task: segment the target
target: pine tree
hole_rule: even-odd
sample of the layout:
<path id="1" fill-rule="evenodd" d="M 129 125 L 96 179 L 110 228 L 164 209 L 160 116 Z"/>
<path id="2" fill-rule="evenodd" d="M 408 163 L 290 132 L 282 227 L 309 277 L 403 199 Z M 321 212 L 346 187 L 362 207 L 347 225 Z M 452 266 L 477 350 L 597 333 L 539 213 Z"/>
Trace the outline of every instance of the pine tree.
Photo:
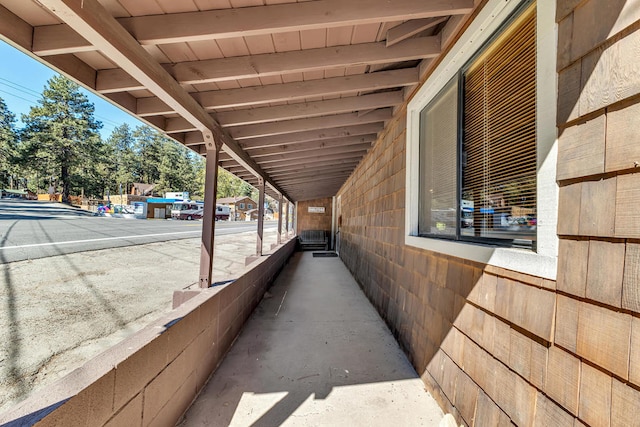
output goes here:
<path id="1" fill-rule="evenodd" d="M 98 132 L 102 125 L 94 117 L 94 106 L 80 90 L 78 85 L 61 76 L 55 76 L 48 81 L 37 105 L 32 107 L 28 115 L 23 115 L 22 119 L 25 124 L 22 141 L 25 164 L 43 176 L 58 177 L 62 184 L 63 201 L 68 202 L 72 187 L 76 190 L 90 186 L 90 193 L 95 193 L 104 182 L 106 174 L 104 162 L 105 150 Z"/>
<path id="2" fill-rule="evenodd" d="M 7 187 L 11 181 L 16 172 L 16 161 L 17 135 L 15 128 L 15 123 L 16 119 L 14 114 L 9 110 L 4 100 L 0 97 L 0 186 Z"/>
<path id="3" fill-rule="evenodd" d="M 114 195 L 122 184 L 123 193 L 127 193 L 129 188 L 132 183 L 140 181 L 140 164 L 141 160 L 137 155 L 135 151 L 136 141 L 134 137 L 133 131 L 129 125 L 125 123 L 115 128 L 109 137 L 106 142 L 108 149 L 109 160 L 112 166 L 113 172 L 109 180 L 108 186 Z"/>
<path id="4" fill-rule="evenodd" d="M 133 135 L 136 141 L 135 146 L 135 151 L 140 163 L 139 174 L 140 182 L 151 184 L 157 184 L 160 176 L 159 168 L 162 157 L 161 153 L 164 140 L 162 135 L 153 129 L 147 126 L 138 126 L 133 133 Z"/>

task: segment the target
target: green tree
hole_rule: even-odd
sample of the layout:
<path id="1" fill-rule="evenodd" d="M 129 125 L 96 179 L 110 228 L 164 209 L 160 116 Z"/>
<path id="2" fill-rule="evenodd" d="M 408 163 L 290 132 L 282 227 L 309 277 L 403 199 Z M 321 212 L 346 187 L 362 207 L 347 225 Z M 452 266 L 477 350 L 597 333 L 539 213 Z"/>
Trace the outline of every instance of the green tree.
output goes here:
<path id="1" fill-rule="evenodd" d="M 128 192 L 131 183 L 140 181 L 141 168 L 140 159 L 135 150 L 136 146 L 136 142 L 133 131 L 129 125 L 125 123 L 115 128 L 109 137 L 106 142 L 110 167 L 112 173 L 108 181 L 108 186 L 113 193 L 118 190 L 121 184 L 124 193 Z"/>
<path id="2" fill-rule="evenodd" d="M 251 185 L 222 168 L 218 168 L 217 194 L 217 198 L 234 197 L 247 196 L 251 197 L 252 193 L 254 189 Z"/>
<path id="3" fill-rule="evenodd" d="M 69 202 L 70 191 L 90 186 L 92 192 L 98 191 L 106 172 L 100 164 L 105 151 L 98 132 L 102 125 L 94 117 L 94 106 L 80 90 L 78 85 L 61 76 L 55 76 L 48 81 L 37 105 L 32 107 L 28 115 L 23 115 L 22 119 L 25 124 L 22 141 L 24 164 L 42 176 L 56 176 L 62 183 L 63 202 Z"/>
<path id="4" fill-rule="evenodd" d="M 162 158 L 162 146 L 164 143 L 164 137 L 158 132 L 147 126 L 138 126 L 133 133 L 133 135 L 136 141 L 135 146 L 135 150 L 139 163 L 138 177 L 141 182 L 149 184 L 157 183 L 160 177 L 160 165 Z"/>
<path id="5" fill-rule="evenodd" d="M 0 174 L 0 186 L 5 187 L 12 182 L 17 170 L 16 164 L 17 144 L 18 137 L 15 128 L 16 117 L 8 108 L 4 100 L 0 97 Z"/>

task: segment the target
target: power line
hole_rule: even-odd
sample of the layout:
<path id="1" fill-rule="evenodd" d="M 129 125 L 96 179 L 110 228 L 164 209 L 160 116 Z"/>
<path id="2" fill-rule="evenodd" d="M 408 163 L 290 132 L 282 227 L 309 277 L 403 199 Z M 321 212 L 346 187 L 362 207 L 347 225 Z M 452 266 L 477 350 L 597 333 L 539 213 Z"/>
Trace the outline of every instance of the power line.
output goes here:
<path id="1" fill-rule="evenodd" d="M 0 77 L 0 81 L 1 80 L 8 83 L 0 83 L 1 84 L 16 86 L 15 88 L 17 89 L 21 89 L 25 90 L 34 94 L 38 97 L 42 94 L 28 87 L 19 84 L 4 78 Z"/>
<path id="2" fill-rule="evenodd" d="M 10 92 L 0 89 L 0 92 L 2 92 L 19 99 L 23 100 L 27 102 L 32 102 L 32 101 L 22 97 L 14 94 Z"/>

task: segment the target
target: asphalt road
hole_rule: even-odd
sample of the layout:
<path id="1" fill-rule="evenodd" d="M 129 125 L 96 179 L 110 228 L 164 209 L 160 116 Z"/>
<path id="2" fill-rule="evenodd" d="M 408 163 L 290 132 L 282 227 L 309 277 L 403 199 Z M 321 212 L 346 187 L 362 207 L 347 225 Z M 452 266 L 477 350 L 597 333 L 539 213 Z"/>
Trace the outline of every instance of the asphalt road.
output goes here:
<path id="1" fill-rule="evenodd" d="M 198 221 L 158 220 L 142 220 L 95 216 L 91 213 L 56 203 L 14 200 L 0 200 L 0 264 L 30 259 L 34 259 L 79 252 L 128 246 L 179 239 L 200 237 L 202 223 Z M 217 222 L 215 234 L 220 235 L 256 231 L 257 222 Z M 265 230 L 277 227 L 277 221 L 265 222 Z"/>

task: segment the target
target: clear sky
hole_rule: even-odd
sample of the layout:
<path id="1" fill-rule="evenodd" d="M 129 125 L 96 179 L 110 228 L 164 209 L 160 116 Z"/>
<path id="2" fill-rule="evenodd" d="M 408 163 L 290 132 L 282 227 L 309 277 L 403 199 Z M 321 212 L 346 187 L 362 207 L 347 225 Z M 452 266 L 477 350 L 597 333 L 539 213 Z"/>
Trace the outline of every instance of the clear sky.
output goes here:
<path id="1" fill-rule="evenodd" d="M 22 127 L 21 114 L 27 114 L 31 106 L 36 105 L 47 82 L 56 72 L 6 43 L 0 40 L 0 96 L 6 103 L 9 110 L 15 114 L 18 121 L 17 127 Z M 99 97 L 85 90 L 81 89 L 95 105 L 95 116 L 103 125 L 101 133 L 104 140 L 110 135 L 114 128 L 124 123 L 128 123 L 133 129 L 143 123 Z"/>

